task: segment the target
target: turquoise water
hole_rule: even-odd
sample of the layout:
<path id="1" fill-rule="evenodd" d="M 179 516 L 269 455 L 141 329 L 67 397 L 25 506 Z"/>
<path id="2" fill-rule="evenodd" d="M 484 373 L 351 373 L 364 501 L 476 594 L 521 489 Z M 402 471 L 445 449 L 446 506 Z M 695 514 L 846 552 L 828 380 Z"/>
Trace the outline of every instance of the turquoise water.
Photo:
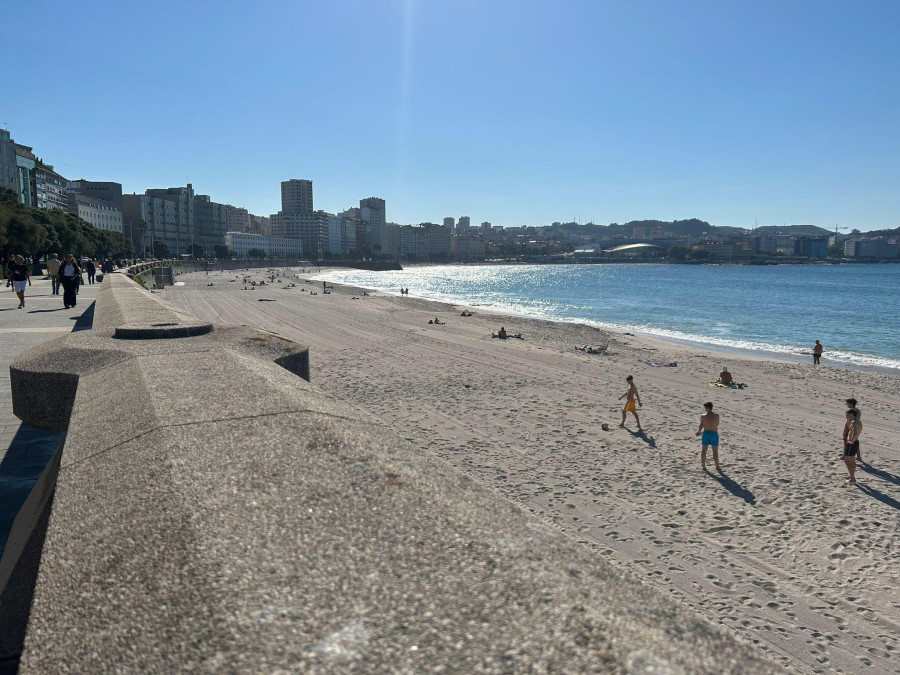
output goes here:
<path id="1" fill-rule="evenodd" d="M 850 365 L 900 369 L 900 265 L 783 265 L 773 266 L 620 264 L 614 265 L 443 266 L 417 267 L 395 272 L 333 271 L 317 278 L 395 293 L 402 287 L 410 288 L 410 295 L 447 302 L 485 306 L 497 311 L 536 318 L 589 324 L 621 331 L 639 332 L 705 346 L 766 352 L 792 356 L 808 355 L 816 338 L 825 346 L 825 358 Z"/>

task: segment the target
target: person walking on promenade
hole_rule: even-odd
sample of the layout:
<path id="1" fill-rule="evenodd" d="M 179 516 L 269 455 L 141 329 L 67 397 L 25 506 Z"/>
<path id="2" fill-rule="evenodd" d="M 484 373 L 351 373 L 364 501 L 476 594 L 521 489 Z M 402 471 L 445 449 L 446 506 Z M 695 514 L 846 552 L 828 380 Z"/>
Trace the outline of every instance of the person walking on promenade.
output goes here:
<path id="1" fill-rule="evenodd" d="M 861 422 L 861 412 L 857 406 L 857 400 L 854 398 L 849 398 L 845 400 L 848 410 L 855 409 L 857 412 L 856 418 Z M 848 442 L 848 438 L 850 427 L 850 422 L 848 418 L 845 423 L 842 435 L 843 444 L 846 446 Z M 859 463 L 865 463 L 862 458 L 861 452 L 857 447 L 856 460 Z"/>
<path id="2" fill-rule="evenodd" d="M 89 259 L 85 265 L 86 270 L 88 278 L 88 284 L 95 284 L 95 277 L 97 266 L 97 262 L 93 259 Z"/>
<path id="3" fill-rule="evenodd" d="M 819 340 L 816 340 L 812 351 L 813 357 L 813 361 L 814 365 L 820 365 L 820 359 L 824 349 Z"/>
<path id="4" fill-rule="evenodd" d="M 64 302 L 65 309 L 76 306 L 77 298 L 77 286 L 80 280 L 81 274 L 81 270 L 77 262 L 72 254 L 67 254 L 63 263 L 60 267 L 59 274 L 59 281 L 63 288 Z"/>
<path id="5" fill-rule="evenodd" d="M 862 424 L 859 418 L 859 412 L 856 408 L 851 408 L 846 411 L 846 424 L 848 428 L 844 446 L 843 459 L 850 475 L 847 479 L 850 483 L 856 483 L 855 478 L 856 459 L 859 452 L 859 436 L 862 430 Z"/>
<path id="6" fill-rule="evenodd" d="M 24 295 L 26 285 L 31 285 L 30 274 L 24 258 L 20 255 L 16 255 L 12 263 L 9 267 L 9 277 L 13 285 L 13 289 L 20 301 L 18 309 L 25 308 L 25 299 Z"/>
<path id="7" fill-rule="evenodd" d="M 626 399 L 622 412 L 622 421 L 619 426 L 625 427 L 626 413 L 631 412 L 634 416 L 640 431 L 641 427 L 640 421 L 636 411 L 635 402 L 640 408 L 642 405 L 638 391 L 633 382 L 633 376 L 630 375 L 625 378 L 630 388 L 617 400 Z"/>
<path id="8" fill-rule="evenodd" d="M 50 277 L 51 283 L 52 294 L 59 294 L 59 281 L 58 277 L 60 265 L 60 262 L 57 254 L 52 254 L 46 262 L 48 276 Z"/>
<path id="9" fill-rule="evenodd" d="M 717 470 L 721 471 L 718 455 L 719 439 L 718 430 L 720 418 L 718 414 L 713 412 L 713 402 L 708 402 L 704 404 L 705 412 L 701 417 L 699 427 L 695 435 L 701 435 L 702 450 L 701 451 L 701 467 L 706 472 L 706 459 L 708 447 L 712 447 L 714 463 Z"/>

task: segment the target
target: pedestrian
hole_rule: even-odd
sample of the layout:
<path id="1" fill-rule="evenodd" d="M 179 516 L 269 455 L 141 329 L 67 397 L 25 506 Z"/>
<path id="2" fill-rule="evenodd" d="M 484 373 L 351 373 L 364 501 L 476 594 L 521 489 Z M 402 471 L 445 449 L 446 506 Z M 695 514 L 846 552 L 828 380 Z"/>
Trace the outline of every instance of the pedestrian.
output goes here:
<path id="1" fill-rule="evenodd" d="M 854 408 L 850 408 L 845 412 L 846 420 L 846 424 L 848 428 L 842 457 L 849 472 L 849 476 L 846 480 L 851 484 L 856 483 L 855 477 L 856 459 L 859 453 L 859 436 L 862 430 L 862 424 L 859 418 L 859 411 Z"/>
<path id="2" fill-rule="evenodd" d="M 72 253 L 66 255 L 65 259 L 59 270 L 59 281 L 63 288 L 64 302 L 65 309 L 76 306 L 77 298 L 77 288 L 81 275 L 81 270 Z"/>
<path id="3" fill-rule="evenodd" d="M 814 365 L 820 365 L 820 359 L 823 352 L 823 347 L 819 340 L 816 340 L 812 351 L 813 357 L 813 361 Z"/>
<path id="4" fill-rule="evenodd" d="M 855 409 L 857 412 L 856 418 L 861 422 L 861 412 L 857 406 L 857 400 L 854 398 L 849 398 L 845 400 L 848 410 Z M 848 419 L 845 423 L 842 435 L 843 444 L 846 446 L 850 428 L 850 423 Z M 856 460 L 859 463 L 865 463 L 862 459 L 861 452 L 857 447 Z"/>
<path id="5" fill-rule="evenodd" d="M 626 413 L 631 412 L 634 416 L 640 431 L 641 425 L 636 411 L 635 402 L 638 406 L 642 407 L 639 394 L 637 389 L 633 382 L 633 376 L 629 374 L 626 378 L 629 388 L 618 400 L 626 397 L 626 401 L 622 411 L 622 420 L 619 426 L 625 427 Z"/>
<path id="6" fill-rule="evenodd" d="M 31 285 L 30 274 L 24 258 L 20 255 L 16 255 L 13 260 L 13 264 L 9 266 L 9 278 L 12 283 L 13 289 L 19 299 L 20 303 L 18 309 L 25 308 L 25 298 L 24 296 L 26 285 Z"/>
<path id="7" fill-rule="evenodd" d="M 89 259 L 85 266 L 88 278 L 88 284 L 95 284 L 95 278 L 97 267 L 97 262 L 93 259 Z"/>
<path id="8" fill-rule="evenodd" d="M 60 265 L 61 264 L 58 258 L 58 255 L 54 253 L 49 258 L 47 262 L 47 271 L 49 278 L 50 276 L 51 284 L 52 294 L 59 294 L 59 281 L 58 276 Z"/>
<path id="9" fill-rule="evenodd" d="M 700 417 L 700 425 L 695 435 L 701 435 L 702 450 L 701 451 L 701 467 L 706 472 L 706 459 L 708 447 L 712 447 L 714 463 L 717 470 L 721 471 L 718 455 L 719 439 L 718 429 L 720 418 L 718 414 L 713 412 L 713 402 L 708 402 L 704 404 L 705 413 Z"/>

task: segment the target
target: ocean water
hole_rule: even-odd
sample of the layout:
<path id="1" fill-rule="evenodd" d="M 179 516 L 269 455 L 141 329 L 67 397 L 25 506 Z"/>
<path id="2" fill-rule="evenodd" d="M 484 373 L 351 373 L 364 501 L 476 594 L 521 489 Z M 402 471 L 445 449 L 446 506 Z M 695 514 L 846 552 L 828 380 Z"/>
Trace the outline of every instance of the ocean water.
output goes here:
<path id="1" fill-rule="evenodd" d="M 341 270 L 321 274 L 316 278 L 399 294 L 400 287 L 409 287 L 410 295 L 440 301 L 482 306 L 520 316 L 579 323 L 644 334 L 709 347 L 797 357 L 809 354 L 816 338 L 826 347 L 823 361 L 900 370 L 900 265 L 777 265 L 773 266 L 616 264 L 610 265 L 503 265 L 414 267 L 404 271 L 376 272 Z"/>

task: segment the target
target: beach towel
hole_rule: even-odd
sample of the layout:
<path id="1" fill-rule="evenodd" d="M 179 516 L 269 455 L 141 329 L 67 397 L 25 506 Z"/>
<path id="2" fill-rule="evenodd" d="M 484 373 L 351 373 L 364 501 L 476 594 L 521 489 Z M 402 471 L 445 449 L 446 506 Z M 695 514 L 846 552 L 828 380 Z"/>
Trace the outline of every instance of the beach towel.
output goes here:
<path id="1" fill-rule="evenodd" d="M 713 386 L 718 387 L 736 389 L 742 389 L 747 387 L 748 385 L 744 383 L 735 383 L 727 384 L 711 381 L 713 382 L 709 382 L 709 386 Z"/>

